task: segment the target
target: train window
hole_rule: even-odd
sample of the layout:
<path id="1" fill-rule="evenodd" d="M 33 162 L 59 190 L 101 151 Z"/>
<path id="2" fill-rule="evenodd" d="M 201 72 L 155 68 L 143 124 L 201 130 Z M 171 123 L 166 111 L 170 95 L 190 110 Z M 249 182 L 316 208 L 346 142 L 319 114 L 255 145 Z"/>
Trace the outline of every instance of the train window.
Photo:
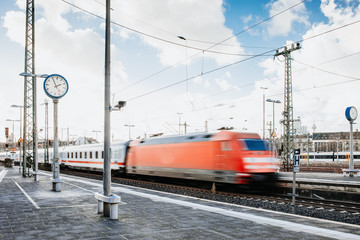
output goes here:
<path id="1" fill-rule="evenodd" d="M 244 142 L 247 149 L 247 150 L 252 151 L 269 151 L 269 147 L 267 143 L 267 142 L 264 141 L 260 139 L 243 139 Z"/>
<path id="2" fill-rule="evenodd" d="M 89 158 L 92 159 L 92 152 L 89 152 Z"/>
<path id="3" fill-rule="evenodd" d="M 98 151 L 96 151 L 95 154 L 95 159 L 98 159 Z"/>
<path id="4" fill-rule="evenodd" d="M 75 157 L 73 156 L 73 152 L 71 152 L 71 158 Z"/>
<path id="5" fill-rule="evenodd" d="M 69 160 L 70 156 L 70 153 L 68 151 L 67 153 L 67 157 Z"/>
<path id="6" fill-rule="evenodd" d="M 84 157 L 86 160 L 87 156 L 87 152 L 84 152 Z"/>
<path id="7" fill-rule="evenodd" d="M 75 158 L 78 158 L 78 152 L 75 153 Z"/>
<path id="8" fill-rule="evenodd" d="M 81 160 L 82 156 L 82 152 L 79 153 L 79 157 Z"/>
<path id="9" fill-rule="evenodd" d="M 104 159 L 104 151 L 102 151 L 102 159 Z"/>

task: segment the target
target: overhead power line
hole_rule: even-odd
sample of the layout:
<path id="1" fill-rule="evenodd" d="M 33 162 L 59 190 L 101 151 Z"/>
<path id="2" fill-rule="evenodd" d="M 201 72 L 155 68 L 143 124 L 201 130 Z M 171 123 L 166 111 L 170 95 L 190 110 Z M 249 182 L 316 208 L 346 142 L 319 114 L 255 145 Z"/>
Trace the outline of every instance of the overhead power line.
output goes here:
<path id="1" fill-rule="evenodd" d="M 130 99 L 127 101 L 129 101 L 157 92 L 165 89 L 179 84 L 195 78 L 204 75 L 223 69 L 237 64 L 243 62 L 250 60 L 256 57 L 263 56 L 270 53 L 275 51 L 277 49 L 272 49 L 272 50 L 264 52 L 264 53 L 244 59 L 235 62 L 209 71 L 199 74 L 188 79 L 185 79 L 171 84 L 160 88 L 149 92 Z M 298 41 L 299 42 L 303 42 L 323 35 L 329 33 L 360 22 L 360 20 L 358 20 L 351 23 L 326 31 L 322 33 L 317 34 L 302 40 Z"/>
<path id="2" fill-rule="evenodd" d="M 292 6 L 257 23 L 225 39 L 220 42 L 214 44 L 208 48 L 206 49 L 194 48 L 190 46 L 177 43 L 173 42 L 148 34 L 142 32 L 125 26 L 118 23 L 116 23 L 112 21 L 112 23 L 116 25 L 137 33 L 142 35 L 156 39 L 162 41 L 180 46 L 197 50 L 201 51 L 191 56 L 186 59 L 176 63 L 159 71 L 144 78 L 126 87 L 127 88 L 128 88 L 146 80 L 163 72 L 174 67 L 183 62 L 187 61 L 187 59 L 190 59 L 198 55 L 202 52 L 208 52 L 222 54 L 242 56 L 257 56 L 259 55 L 232 54 L 234 53 L 227 54 L 229 53 L 223 53 L 209 50 L 212 48 L 216 46 L 220 45 L 226 41 L 259 25 L 285 12 L 290 10 L 295 7 L 303 3 L 308 0 L 303 0 L 298 3 Z M 62 0 L 63 2 L 68 4 L 69 5 L 87 13 L 95 17 L 102 19 L 104 19 L 104 18 L 96 14 L 82 8 L 65 0 Z M 97 3 L 102 4 L 100 3 L 96 1 Z M 260 55 L 264 56 L 264 54 Z M 168 33 L 170 32 L 165 31 Z"/>
<path id="3" fill-rule="evenodd" d="M 123 28 L 141 35 L 158 40 L 167 43 L 195 50 L 208 52 L 211 53 L 224 55 L 241 56 L 253 56 L 253 54 L 232 53 L 227 52 L 223 52 L 210 50 L 213 46 L 209 48 L 205 49 L 200 48 L 182 44 L 177 42 L 172 41 L 149 34 L 124 25 L 116 22 L 115 21 L 111 21 L 111 23 L 115 25 Z M 76 5 L 65 0 L 60 0 L 62 1 L 73 7 L 78 9 L 91 15 L 100 19 L 105 20 L 105 18 L 101 16 L 87 10 Z"/>

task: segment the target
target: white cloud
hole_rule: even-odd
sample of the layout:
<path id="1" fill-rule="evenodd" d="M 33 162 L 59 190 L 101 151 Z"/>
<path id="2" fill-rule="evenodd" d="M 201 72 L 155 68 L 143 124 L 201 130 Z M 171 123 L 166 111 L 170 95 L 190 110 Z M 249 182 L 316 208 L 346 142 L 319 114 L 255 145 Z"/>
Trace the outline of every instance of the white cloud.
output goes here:
<path id="1" fill-rule="evenodd" d="M 140 39 L 150 46 L 158 49 L 158 56 L 162 64 L 166 66 L 172 65 L 192 55 L 199 53 L 199 50 L 194 50 L 189 47 L 206 49 L 212 45 L 191 41 L 191 39 L 197 39 L 201 40 L 205 39 L 209 42 L 219 42 L 233 35 L 233 31 L 225 26 L 225 22 L 224 11 L 221 0 L 214 0 L 206 1 L 206 4 L 202 1 L 191 0 L 187 1 L 167 1 L 161 0 L 151 1 L 151 5 L 147 0 L 123 2 L 120 1 L 114 2 L 113 9 L 127 9 L 126 15 L 120 12 L 113 14 L 113 20 L 129 27 L 154 36 L 176 43 L 189 46 L 186 52 L 185 47 L 181 47 L 167 43 L 141 35 Z M 210 49 L 214 51 L 232 53 L 245 53 L 236 38 L 232 38 L 225 43 L 233 46 L 231 47 L 223 45 L 219 45 Z M 218 64 L 224 64 L 233 62 L 240 59 L 238 56 L 231 56 L 206 52 L 205 57 L 215 59 Z M 176 37 L 181 35 L 190 41 L 184 41 Z M 189 58 L 188 64 L 194 60 Z M 202 58 L 202 53 L 196 57 Z M 123 31 L 120 27 L 119 31 Z"/>
<path id="2" fill-rule="evenodd" d="M 227 90 L 231 88 L 231 86 L 227 80 L 219 78 L 216 78 L 215 80 L 218 86 L 221 86 L 219 87 L 223 90 Z"/>
<path id="3" fill-rule="evenodd" d="M 288 35 L 292 31 L 293 23 L 300 23 L 304 24 L 309 25 L 308 17 L 305 5 L 306 4 L 302 3 L 288 11 L 284 12 L 270 20 L 268 24 L 267 33 L 268 31 L 269 36 L 284 36 Z M 298 0 L 278 0 L 270 3 L 266 6 L 269 8 L 269 15 L 272 16 L 298 3 Z"/>
<path id="4" fill-rule="evenodd" d="M 24 34 L 25 26 L 24 21 L 25 23 L 25 14 L 22 12 L 14 11 L 10 11 L 5 14 L 5 15 L 3 19 L 3 27 L 7 29 L 6 34 L 11 40 L 20 44 L 25 47 L 25 39 Z"/>

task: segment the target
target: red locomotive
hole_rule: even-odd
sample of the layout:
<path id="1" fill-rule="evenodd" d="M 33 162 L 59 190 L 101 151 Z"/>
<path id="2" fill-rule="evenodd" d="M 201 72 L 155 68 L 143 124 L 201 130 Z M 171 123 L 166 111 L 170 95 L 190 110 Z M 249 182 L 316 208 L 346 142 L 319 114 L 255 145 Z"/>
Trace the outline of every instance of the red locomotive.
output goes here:
<path id="1" fill-rule="evenodd" d="M 273 153 L 269 150 L 267 142 L 261 139 L 258 134 L 223 131 L 214 134 L 207 133 L 179 136 L 144 139 L 131 142 L 126 162 L 126 173 L 188 179 L 237 184 L 248 184 L 254 182 L 273 182 L 276 178 L 279 167 L 277 160 L 273 157 Z"/>

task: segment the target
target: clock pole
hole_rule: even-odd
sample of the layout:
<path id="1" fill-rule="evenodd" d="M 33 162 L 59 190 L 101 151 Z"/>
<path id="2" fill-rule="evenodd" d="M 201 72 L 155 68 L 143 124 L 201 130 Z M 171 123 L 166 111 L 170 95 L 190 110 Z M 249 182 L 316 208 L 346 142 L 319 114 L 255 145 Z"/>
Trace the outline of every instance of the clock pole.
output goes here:
<path id="1" fill-rule="evenodd" d="M 349 169 L 343 169 L 344 174 L 345 176 L 346 172 L 349 172 L 349 176 L 352 177 L 354 176 L 354 172 L 359 172 L 359 170 L 354 170 L 353 153 L 353 125 L 358 115 L 357 110 L 355 107 L 351 106 L 352 107 L 347 107 L 345 111 L 345 116 L 349 122 L 350 124 L 350 152 Z"/>
<path id="2" fill-rule="evenodd" d="M 349 170 L 349 176 L 352 177 L 354 176 L 354 172 L 353 155 L 353 121 L 350 121 L 350 153 Z"/>
<path id="3" fill-rule="evenodd" d="M 58 192 L 61 190 L 61 183 L 59 162 L 59 157 L 58 148 L 59 144 L 58 139 L 58 106 L 59 100 L 57 99 L 53 99 L 54 107 L 54 140 L 53 144 L 54 148 L 53 165 L 53 169 L 52 190 Z"/>

